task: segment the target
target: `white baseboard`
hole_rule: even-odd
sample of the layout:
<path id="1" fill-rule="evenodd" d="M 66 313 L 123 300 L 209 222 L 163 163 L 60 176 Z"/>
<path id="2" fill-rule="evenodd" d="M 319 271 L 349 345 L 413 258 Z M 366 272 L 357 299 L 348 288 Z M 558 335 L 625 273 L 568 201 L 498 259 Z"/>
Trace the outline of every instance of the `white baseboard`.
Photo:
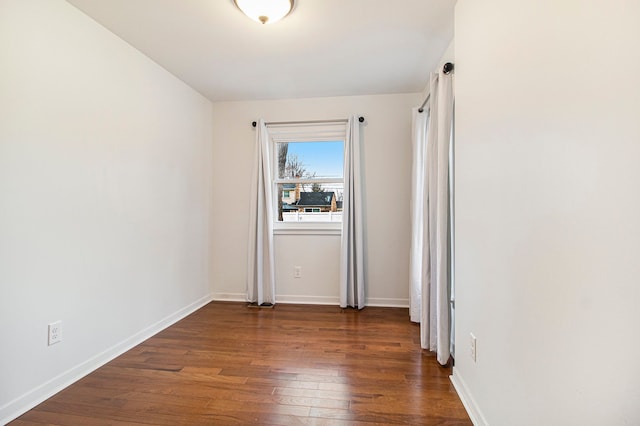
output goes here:
<path id="1" fill-rule="evenodd" d="M 21 415 L 62 390 L 132 348 L 204 306 L 213 300 L 211 295 L 207 295 L 135 334 L 76 366 L 68 370 L 17 398 L 0 407 L 0 424 L 5 424 Z"/>
<path id="2" fill-rule="evenodd" d="M 280 295 L 276 294 L 276 302 L 286 304 L 306 304 L 329 305 L 339 305 L 339 297 L 335 296 L 317 296 L 295 295 Z M 367 301 L 367 306 L 376 307 L 388 307 L 409 308 L 409 299 L 369 298 Z M 220 301 L 225 301 L 246 302 L 247 298 L 245 293 L 214 293 L 211 300 Z"/>
<path id="3" fill-rule="evenodd" d="M 277 303 L 290 304 L 299 304 L 322 305 L 333 305 L 338 306 L 340 302 L 338 297 L 326 296 L 316 296 L 294 295 L 276 295 L 276 299 Z"/>
<path id="4" fill-rule="evenodd" d="M 339 297 L 310 296 L 296 295 L 276 295 L 276 303 L 289 304 L 306 304 L 329 305 L 339 305 Z M 224 301 L 247 302 L 247 296 L 243 293 L 213 293 L 213 301 Z"/>
<path id="5" fill-rule="evenodd" d="M 376 307 L 386 307 L 405 308 L 409 308 L 409 299 L 381 298 L 367 298 L 367 306 Z"/>
<path id="6" fill-rule="evenodd" d="M 472 396 L 469 392 L 465 382 L 457 371 L 455 367 L 453 367 L 453 374 L 449 377 L 468 414 L 474 426 L 488 426 L 488 423 L 482 414 L 477 404 Z"/>
<path id="7" fill-rule="evenodd" d="M 212 293 L 212 301 L 222 301 L 243 302 L 247 302 L 247 297 L 246 293 Z"/>
<path id="8" fill-rule="evenodd" d="M 298 295 L 276 295 L 276 303 L 289 304 L 306 304 L 329 305 L 339 305 L 339 297 L 308 296 Z M 213 293 L 213 301 L 224 301 L 243 302 L 247 302 L 247 297 L 245 293 Z"/>

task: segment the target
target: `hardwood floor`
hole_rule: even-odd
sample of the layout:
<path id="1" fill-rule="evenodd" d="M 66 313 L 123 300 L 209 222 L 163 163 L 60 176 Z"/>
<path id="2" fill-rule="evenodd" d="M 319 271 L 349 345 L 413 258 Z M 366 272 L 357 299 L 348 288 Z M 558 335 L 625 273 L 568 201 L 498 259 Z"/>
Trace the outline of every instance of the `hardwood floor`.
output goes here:
<path id="1" fill-rule="evenodd" d="M 75 425 L 132 424 L 178 425 L 183 424 L 341 425 L 364 424 L 465 425 L 472 424 L 449 380 L 450 369 L 439 366 L 434 357 L 419 348 L 419 327 L 409 322 L 407 309 L 369 307 L 360 312 L 325 306 L 279 305 L 272 309 L 253 309 L 238 303 L 213 302 L 97 370 L 10 423 L 14 426 L 29 424 Z"/>

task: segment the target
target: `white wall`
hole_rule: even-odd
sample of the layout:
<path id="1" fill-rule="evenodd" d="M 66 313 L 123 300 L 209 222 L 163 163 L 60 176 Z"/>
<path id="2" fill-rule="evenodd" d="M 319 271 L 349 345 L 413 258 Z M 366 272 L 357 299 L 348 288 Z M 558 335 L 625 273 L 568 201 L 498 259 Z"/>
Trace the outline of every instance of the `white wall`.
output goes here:
<path id="1" fill-rule="evenodd" d="M 113 356 L 208 301 L 210 293 L 210 185 L 212 117 L 211 103 L 63 0 L 1 0 L 0 13 L 0 424 L 6 421 Z M 63 342 L 47 347 L 47 323 L 62 319 Z"/>
<path id="2" fill-rule="evenodd" d="M 640 25 L 640 3 L 628 1 L 458 0 L 456 10 L 455 38 L 456 52 L 456 335 L 457 357 L 453 377 L 480 422 L 496 425 L 640 425 L 640 285 L 640 119 Z M 469 332 L 477 336 L 477 363 L 469 358 Z"/>
<path id="3" fill-rule="evenodd" d="M 409 199 L 410 195 L 411 151 L 410 130 L 411 108 L 420 102 L 420 94 L 389 95 L 241 102 L 214 103 L 214 213 L 213 280 L 215 298 L 245 300 L 249 192 L 255 144 L 255 131 L 249 123 L 260 118 L 270 121 L 310 120 L 345 118 L 353 112 L 365 116 L 363 149 L 365 182 L 367 240 L 366 267 L 368 279 L 368 299 L 370 304 L 408 305 Z M 277 277 L 276 293 L 278 301 L 338 303 L 339 236 L 286 236 L 278 235 L 275 242 Z M 303 267 L 303 278 L 292 279 L 294 265 Z M 317 274 L 322 269 L 325 274 Z"/>
<path id="4" fill-rule="evenodd" d="M 339 267 L 340 237 L 335 235 L 276 235 L 275 240 L 277 296 L 277 301 L 283 302 L 339 304 Z M 294 278 L 294 270 L 295 266 L 301 266 L 301 278 Z"/>

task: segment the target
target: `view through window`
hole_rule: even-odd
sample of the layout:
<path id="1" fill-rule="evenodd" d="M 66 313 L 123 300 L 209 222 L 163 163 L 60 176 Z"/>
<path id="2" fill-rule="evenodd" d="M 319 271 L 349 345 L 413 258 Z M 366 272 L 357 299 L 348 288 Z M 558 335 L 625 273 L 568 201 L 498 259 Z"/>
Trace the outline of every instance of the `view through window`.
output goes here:
<path id="1" fill-rule="evenodd" d="M 275 142 L 275 157 L 277 176 L 274 182 L 276 190 L 277 204 L 277 213 L 276 217 L 278 222 L 342 222 L 342 211 L 344 176 L 344 140 L 311 140 L 309 141 Z"/>

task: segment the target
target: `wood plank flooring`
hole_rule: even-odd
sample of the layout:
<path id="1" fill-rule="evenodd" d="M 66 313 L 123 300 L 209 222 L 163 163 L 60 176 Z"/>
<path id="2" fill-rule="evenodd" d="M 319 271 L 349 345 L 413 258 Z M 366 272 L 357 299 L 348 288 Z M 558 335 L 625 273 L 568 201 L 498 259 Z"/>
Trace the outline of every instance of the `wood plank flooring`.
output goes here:
<path id="1" fill-rule="evenodd" d="M 434 356 L 419 348 L 419 327 L 409 322 L 407 309 L 368 307 L 361 311 L 347 310 L 327 306 L 279 305 L 272 309 L 252 309 L 241 303 L 213 302 L 95 371 L 12 422 L 12 426 L 40 424 L 59 425 L 151 424 L 156 425 L 214 425 L 237 424 L 282 425 L 360 425 L 371 424 L 450 425 L 471 425 L 470 421 L 449 380 L 450 369 L 438 366 Z"/>

